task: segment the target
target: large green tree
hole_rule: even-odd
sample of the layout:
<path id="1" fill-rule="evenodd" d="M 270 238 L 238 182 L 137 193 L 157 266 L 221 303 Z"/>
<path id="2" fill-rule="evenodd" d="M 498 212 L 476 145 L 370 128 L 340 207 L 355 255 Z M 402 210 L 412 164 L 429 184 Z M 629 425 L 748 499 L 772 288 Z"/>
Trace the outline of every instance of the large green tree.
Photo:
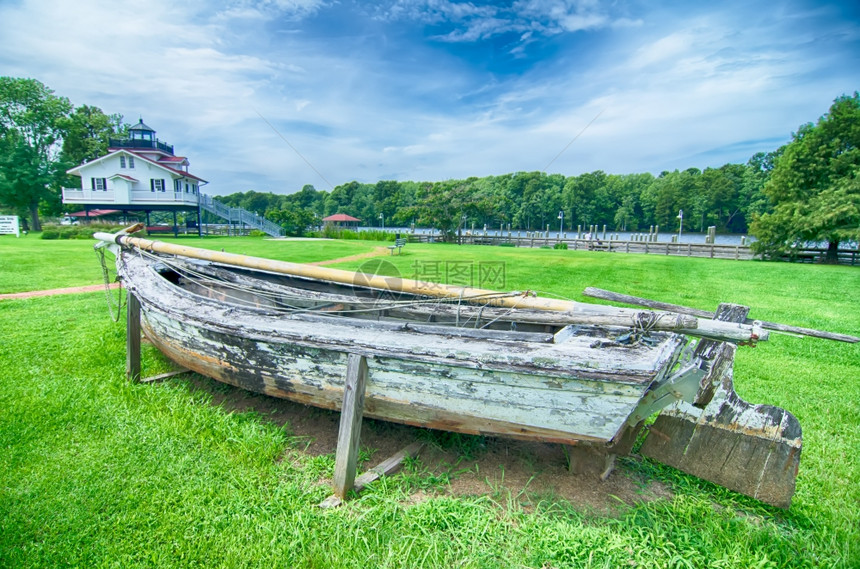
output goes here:
<path id="1" fill-rule="evenodd" d="M 73 109 L 68 99 L 54 95 L 53 91 L 35 79 L 0 77 L 0 203 L 12 209 L 26 209 L 30 214 L 33 230 L 40 231 L 39 206 L 41 200 L 54 198 L 63 172 L 57 157 L 63 133 L 63 121 Z"/>
<path id="2" fill-rule="evenodd" d="M 62 119 L 61 123 L 64 133 L 61 156 L 64 163 L 70 168 L 91 160 L 101 157 L 107 153 L 110 138 L 127 134 L 129 125 L 123 122 L 123 117 L 119 114 L 107 115 L 98 107 L 87 105 L 77 106 L 69 116 Z"/>
<path id="3" fill-rule="evenodd" d="M 812 242 L 828 242 L 827 260 L 835 263 L 840 242 L 860 239 L 860 140 L 860 98 L 856 92 L 851 96 L 840 96 L 814 126 L 810 123 L 802 126 L 776 159 L 770 178 L 762 190 L 771 203 L 772 210 L 753 221 L 750 232 L 759 240 L 754 245 L 758 251 L 769 256 L 789 253 L 795 245 Z"/>

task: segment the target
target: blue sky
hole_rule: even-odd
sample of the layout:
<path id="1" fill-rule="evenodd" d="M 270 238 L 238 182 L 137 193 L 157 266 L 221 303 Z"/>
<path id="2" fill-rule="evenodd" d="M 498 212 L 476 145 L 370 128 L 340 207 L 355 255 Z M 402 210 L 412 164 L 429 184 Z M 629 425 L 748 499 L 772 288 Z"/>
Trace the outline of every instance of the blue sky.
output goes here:
<path id="1" fill-rule="evenodd" d="M 0 75 L 37 78 L 76 105 L 90 104 L 134 122 L 140 117 L 191 162 L 191 171 L 211 182 L 204 190 L 216 195 L 249 190 L 293 193 L 307 183 L 324 190 L 351 180 L 370 182 L 386 179 L 431 181 L 537 170 L 573 175 L 600 169 L 610 173 L 652 172 L 744 162 L 756 151 L 771 151 L 787 141 L 800 124 L 816 120 L 837 96 L 860 89 L 860 4 L 853 2 L 758 1 L 706 2 L 602 2 L 587 0 L 519 0 L 504 3 L 403 0 L 372 2 L 309 0 L 126 0 L 0 0 Z"/>

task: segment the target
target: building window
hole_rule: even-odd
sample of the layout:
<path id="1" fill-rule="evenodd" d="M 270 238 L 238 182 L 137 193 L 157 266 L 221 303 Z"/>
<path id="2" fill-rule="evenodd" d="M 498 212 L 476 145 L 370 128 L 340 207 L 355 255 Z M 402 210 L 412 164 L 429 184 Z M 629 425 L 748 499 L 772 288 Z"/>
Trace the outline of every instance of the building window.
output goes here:
<path id="1" fill-rule="evenodd" d="M 105 191 L 107 190 L 106 179 L 104 178 L 91 178 L 91 188 L 94 190 L 100 190 Z"/>
<path id="2" fill-rule="evenodd" d="M 187 193 L 189 192 L 189 185 L 186 181 L 185 186 L 184 190 L 186 194 Z"/>
<path id="3" fill-rule="evenodd" d="M 129 158 L 128 156 L 128 166 L 130 169 L 134 169 L 134 158 L 130 156 Z"/>
<path id="4" fill-rule="evenodd" d="M 120 156 L 120 167 L 123 169 L 127 168 L 126 167 L 126 158 L 123 154 L 123 156 Z"/>
<path id="5" fill-rule="evenodd" d="M 154 192 L 158 191 L 163 192 L 165 191 L 165 181 L 162 179 L 151 179 L 151 191 Z"/>
<path id="6" fill-rule="evenodd" d="M 177 179 L 178 180 L 174 180 L 174 191 L 177 192 L 181 192 L 182 190 L 182 184 L 181 180 Z"/>

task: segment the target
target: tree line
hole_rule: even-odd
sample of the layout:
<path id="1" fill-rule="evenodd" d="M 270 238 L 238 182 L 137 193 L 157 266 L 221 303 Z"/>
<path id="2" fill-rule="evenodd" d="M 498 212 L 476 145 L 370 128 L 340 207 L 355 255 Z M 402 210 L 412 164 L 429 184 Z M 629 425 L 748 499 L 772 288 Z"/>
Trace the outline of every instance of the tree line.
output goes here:
<path id="1" fill-rule="evenodd" d="M 816 123 L 802 124 L 789 143 L 769 153 L 756 153 L 744 164 L 726 164 L 718 168 L 665 171 L 656 177 L 650 173 L 614 174 L 597 171 L 570 176 L 535 171 L 430 182 L 384 180 L 371 184 L 352 181 L 323 192 L 308 184 L 294 193 L 241 192 L 217 198 L 228 205 L 243 207 L 282 225 L 290 234 L 301 234 L 330 214 L 345 213 L 361 219 L 364 225 L 431 226 L 450 236 L 463 229 L 504 226 L 529 231 L 597 225 L 620 231 L 642 231 L 654 225 L 675 229 L 682 210 L 685 230 L 700 231 L 715 225 L 720 232 L 749 233 L 757 237 L 758 251 L 776 255 L 804 242 L 827 242 L 834 258 L 840 242 L 860 240 L 860 96 L 840 96 Z M 40 230 L 39 215 L 57 215 L 62 211 L 61 187 L 78 185 L 78 180 L 65 174 L 69 168 L 107 153 L 109 138 L 126 136 L 129 126 L 120 114 L 107 114 L 92 105 L 75 106 L 35 79 L 0 77 L 0 209 L 30 219 L 34 230 Z"/>
<path id="2" fill-rule="evenodd" d="M 387 225 L 432 227 L 451 234 L 462 228 L 510 226 L 516 230 L 536 231 L 562 226 L 568 230 L 581 226 L 604 225 L 618 231 L 639 231 L 655 224 L 665 228 L 677 227 L 679 211 L 684 210 L 685 227 L 700 232 L 713 225 L 721 232 L 747 233 L 750 220 L 766 211 L 767 201 L 762 191 L 773 165 L 773 154 L 755 154 L 746 164 L 727 164 L 719 168 L 666 171 L 655 177 L 651 173 L 618 175 L 597 171 L 574 176 L 529 172 L 433 182 L 402 182 L 387 180 L 371 184 L 353 181 L 336 187 L 331 191 L 320 191 L 309 185 L 294 194 L 243 192 L 217 198 L 227 204 L 251 210 L 298 230 L 306 220 L 311 224 L 335 213 L 344 213 L 360 219 L 367 226 Z M 301 211 L 307 212 L 301 219 L 289 217 Z"/>

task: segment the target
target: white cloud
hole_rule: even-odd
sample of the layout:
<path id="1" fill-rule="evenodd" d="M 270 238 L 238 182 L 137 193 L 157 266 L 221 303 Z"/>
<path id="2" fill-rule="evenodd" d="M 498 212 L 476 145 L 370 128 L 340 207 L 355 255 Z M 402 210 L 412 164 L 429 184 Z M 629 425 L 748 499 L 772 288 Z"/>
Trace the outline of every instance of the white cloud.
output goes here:
<path id="1" fill-rule="evenodd" d="M 139 115 L 192 163 L 192 171 L 211 181 L 207 190 L 217 194 L 248 190 L 295 191 L 307 183 L 331 189 L 279 136 L 283 135 L 332 184 L 388 178 L 431 180 L 541 169 L 602 110 L 602 114 L 554 164 L 552 170 L 571 175 L 600 168 L 610 172 L 651 171 L 747 159 L 724 151 L 740 141 L 775 139 L 823 113 L 834 96 L 857 87 L 836 36 L 824 36 L 797 19 L 763 18 L 757 23 L 741 15 L 713 11 L 688 18 L 614 12 L 615 4 L 543 0 L 517 1 L 509 8 L 434 0 L 399 1 L 367 31 L 357 22 L 315 37 L 312 26 L 294 26 L 297 17 L 324 18 L 329 4 L 321 2 L 175 2 L 163 0 L 119 3 L 91 0 L 68 3 L 27 0 L 1 4 L 0 75 L 35 77 L 77 104 L 90 104 L 135 121 Z M 523 63 L 522 70 L 505 76 L 488 73 L 482 64 L 448 55 L 449 43 L 412 38 L 385 51 L 380 46 L 396 37 L 406 19 L 434 25 L 449 42 L 477 42 L 515 31 L 520 43 L 508 48 Z M 528 48 L 551 34 L 559 44 L 559 56 L 532 67 Z M 580 54 L 587 44 L 564 44 L 565 37 L 588 38 L 582 31 L 600 29 L 607 40 L 602 49 Z M 836 34 L 842 39 L 857 27 L 846 23 Z M 291 33 L 269 32 L 283 21 Z M 814 48 L 823 36 L 831 43 L 819 52 Z"/>
<path id="2" fill-rule="evenodd" d="M 316 13 L 328 4 L 322 0 L 234 0 L 225 4 L 216 14 L 216 18 L 220 20 L 266 20 L 278 17 L 285 17 L 298 20 Z"/>
<path id="3" fill-rule="evenodd" d="M 379 17 L 389 20 L 407 19 L 438 26 L 447 25 L 453 28 L 449 32 L 435 36 L 438 40 L 450 42 L 474 42 L 513 32 L 521 35 L 521 39 L 528 41 L 534 33 L 550 35 L 566 32 L 570 33 L 601 28 L 611 25 L 630 25 L 633 21 L 626 18 L 614 18 L 606 7 L 598 2 L 587 0 L 518 0 L 509 6 L 501 5 L 477 6 L 469 2 L 453 2 L 446 0 L 397 0 L 390 8 L 381 10 Z M 522 48 L 513 48 L 518 52 Z"/>

